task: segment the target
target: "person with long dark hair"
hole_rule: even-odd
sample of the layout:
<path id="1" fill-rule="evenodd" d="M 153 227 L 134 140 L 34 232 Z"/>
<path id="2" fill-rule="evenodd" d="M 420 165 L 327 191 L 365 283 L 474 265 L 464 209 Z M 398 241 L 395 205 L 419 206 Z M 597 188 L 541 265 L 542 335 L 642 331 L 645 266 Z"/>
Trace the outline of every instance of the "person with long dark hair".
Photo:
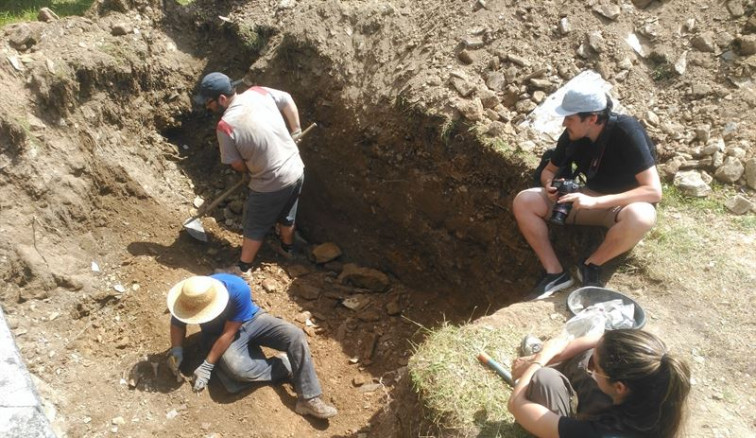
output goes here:
<path id="1" fill-rule="evenodd" d="M 690 371 L 687 364 L 669 353 L 664 343 L 656 336 L 638 329 L 619 329 L 605 332 L 602 336 L 583 337 L 571 340 L 561 337 L 547 341 L 536 355 L 516 359 L 512 366 L 513 378 L 518 379 L 507 406 L 518 423 L 530 433 L 543 438 L 640 437 L 670 438 L 677 436 L 682 426 L 687 397 L 690 391 Z"/>

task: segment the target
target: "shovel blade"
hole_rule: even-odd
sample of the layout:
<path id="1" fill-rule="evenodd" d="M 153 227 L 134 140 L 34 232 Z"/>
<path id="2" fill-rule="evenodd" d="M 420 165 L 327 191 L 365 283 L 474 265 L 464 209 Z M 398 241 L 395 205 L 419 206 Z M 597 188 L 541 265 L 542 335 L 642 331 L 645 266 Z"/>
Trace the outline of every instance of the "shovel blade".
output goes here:
<path id="1" fill-rule="evenodd" d="M 201 222 L 198 217 L 193 217 L 184 222 L 183 226 L 187 231 L 192 237 L 203 242 L 208 242 L 207 236 Z"/>

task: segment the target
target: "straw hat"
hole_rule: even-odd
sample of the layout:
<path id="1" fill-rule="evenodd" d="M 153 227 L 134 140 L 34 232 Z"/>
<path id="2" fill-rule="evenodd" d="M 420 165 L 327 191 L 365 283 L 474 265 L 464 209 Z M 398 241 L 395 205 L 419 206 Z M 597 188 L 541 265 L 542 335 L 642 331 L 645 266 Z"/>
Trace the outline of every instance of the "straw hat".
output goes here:
<path id="1" fill-rule="evenodd" d="M 229 299 L 229 294 L 222 282 L 207 276 L 193 276 L 182 281 L 173 286 L 167 296 L 167 303 L 170 313 L 179 320 L 186 323 L 200 324 L 211 321 L 222 313 L 226 306 Z"/>

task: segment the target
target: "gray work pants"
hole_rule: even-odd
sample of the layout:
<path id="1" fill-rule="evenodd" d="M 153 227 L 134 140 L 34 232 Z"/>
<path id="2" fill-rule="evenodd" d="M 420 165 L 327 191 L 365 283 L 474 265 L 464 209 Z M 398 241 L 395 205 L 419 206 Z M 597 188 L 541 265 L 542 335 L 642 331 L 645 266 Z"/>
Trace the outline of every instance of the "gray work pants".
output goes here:
<path id="1" fill-rule="evenodd" d="M 304 400 L 320 396 L 322 392 L 307 342 L 306 334 L 296 326 L 261 310 L 250 320 L 242 324 L 235 339 L 219 360 L 220 371 L 227 377 L 239 382 L 264 382 L 277 383 L 287 380 L 289 371 L 279 357 L 266 358 L 260 346 L 262 346 L 285 352 L 291 364 L 292 382 L 299 398 Z M 244 388 L 233 389 L 223 382 L 232 393 Z"/>
<path id="2" fill-rule="evenodd" d="M 536 371 L 526 392 L 526 398 L 531 401 L 542 405 L 558 415 L 572 417 L 579 413 L 589 415 L 597 413 L 612 405 L 612 399 L 600 390 L 593 378 L 586 372 L 585 368 L 593 350 L 588 350 L 554 367 L 543 367 Z"/>

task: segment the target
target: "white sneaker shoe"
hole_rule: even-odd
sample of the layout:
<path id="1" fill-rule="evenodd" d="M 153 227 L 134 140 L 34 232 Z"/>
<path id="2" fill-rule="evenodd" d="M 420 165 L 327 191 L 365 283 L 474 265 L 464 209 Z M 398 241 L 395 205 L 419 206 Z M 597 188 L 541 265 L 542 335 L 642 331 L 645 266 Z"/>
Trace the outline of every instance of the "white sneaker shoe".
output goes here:
<path id="1" fill-rule="evenodd" d="M 319 397 L 315 397 L 307 400 L 298 400 L 295 407 L 296 412 L 301 415 L 311 415 L 317 418 L 323 419 L 327 419 L 337 415 L 338 412 L 336 408 L 327 404 Z"/>

